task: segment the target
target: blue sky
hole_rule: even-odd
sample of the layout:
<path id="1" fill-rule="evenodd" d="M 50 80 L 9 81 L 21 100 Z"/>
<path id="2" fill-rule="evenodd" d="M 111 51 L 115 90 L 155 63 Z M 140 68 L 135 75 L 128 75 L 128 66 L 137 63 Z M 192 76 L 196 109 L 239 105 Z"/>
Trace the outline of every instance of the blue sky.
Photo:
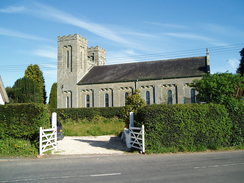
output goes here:
<path id="1" fill-rule="evenodd" d="M 53 82 L 56 82 L 57 46 L 57 36 L 60 36 L 77 33 L 88 39 L 89 46 L 94 46 L 99 45 L 107 50 L 107 64 L 123 63 L 154 60 L 205 55 L 205 49 L 209 48 L 212 73 L 229 71 L 234 73 L 239 63 L 240 57 L 239 51 L 244 47 L 244 14 L 243 10 L 244 4 L 244 0 L 183 0 L 94 0 L 90 1 L 84 0 L 0 0 L 0 74 L 4 82 L 5 86 L 12 86 L 17 79 L 23 77 L 24 71 L 29 64 L 38 64 L 43 72 L 46 84 L 46 88 L 49 96 L 50 88 Z"/>

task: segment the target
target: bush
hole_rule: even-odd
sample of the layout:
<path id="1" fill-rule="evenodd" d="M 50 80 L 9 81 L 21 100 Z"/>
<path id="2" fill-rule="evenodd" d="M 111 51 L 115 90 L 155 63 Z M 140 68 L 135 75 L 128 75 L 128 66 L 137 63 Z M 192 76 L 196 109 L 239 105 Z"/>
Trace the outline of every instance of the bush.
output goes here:
<path id="1" fill-rule="evenodd" d="M 12 138 L 20 138 L 34 142 L 38 141 L 39 133 L 39 127 L 48 127 L 50 126 L 50 122 L 49 115 L 47 108 L 42 104 L 12 104 L 8 105 L 1 105 L 0 108 L 0 139 L 3 139 L 11 137 Z"/>
<path id="2" fill-rule="evenodd" d="M 31 156 L 39 154 L 37 149 L 29 140 L 17 139 L 9 138 L 5 138 L 7 139 L 0 139 L 0 156 Z"/>
<path id="3" fill-rule="evenodd" d="M 170 151 L 173 149 L 174 152 L 179 151 L 195 151 L 209 149 L 215 149 L 219 147 L 230 146 L 232 123 L 224 106 L 216 104 L 186 104 L 180 105 L 155 105 L 147 106 L 138 111 L 137 115 L 135 117 L 135 124 L 140 126 L 144 123 L 145 127 L 146 151 L 151 152 L 155 152 L 157 153 Z"/>
<path id="4" fill-rule="evenodd" d="M 122 114 L 123 107 L 110 107 L 106 108 L 75 108 L 57 109 L 53 110 L 58 113 L 58 119 L 62 120 L 63 121 L 70 119 L 78 121 L 79 120 L 85 119 L 85 118 L 90 120 L 97 116 L 101 116 L 107 118 L 111 118 L 116 117 L 121 118 Z"/>

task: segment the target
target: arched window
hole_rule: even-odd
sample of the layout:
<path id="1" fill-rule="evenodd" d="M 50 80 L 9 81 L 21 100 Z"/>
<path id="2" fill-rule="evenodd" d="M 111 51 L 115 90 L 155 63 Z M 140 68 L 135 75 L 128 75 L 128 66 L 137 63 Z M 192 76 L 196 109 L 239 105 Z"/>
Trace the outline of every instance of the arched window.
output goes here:
<path id="1" fill-rule="evenodd" d="M 167 96 L 168 94 L 167 104 L 172 104 L 173 103 L 172 90 L 168 90 Z"/>
<path id="2" fill-rule="evenodd" d="M 148 104 L 149 106 L 150 102 L 150 92 L 148 91 L 146 91 L 146 104 Z"/>
<path id="3" fill-rule="evenodd" d="M 126 105 L 127 98 L 129 94 L 128 92 L 125 92 L 125 103 Z"/>
<path id="4" fill-rule="evenodd" d="M 70 108 L 70 100 L 68 95 L 66 98 L 66 108 Z"/>
<path id="5" fill-rule="evenodd" d="M 69 54 L 69 50 L 67 50 L 66 59 L 67 64 L 67 68 L 69 68 L 69 56 L 70 58 Z"/>
<path id="6" fill-rule="evenodd" d="M 89 109 L 90 105 L 90 95 L 86 95 L 86 107 L 88 107 Z"/>
<path id="7" fill-rule="evenodd" d="M 191 103 L 196 103 L 196 90 L 195 89 L 191 89 Z"/>
<path id="8" fill-rule="evenodd" d="M 105 95 L 105 107 L 109 107 L 109 94 L 107 92 Z"/>

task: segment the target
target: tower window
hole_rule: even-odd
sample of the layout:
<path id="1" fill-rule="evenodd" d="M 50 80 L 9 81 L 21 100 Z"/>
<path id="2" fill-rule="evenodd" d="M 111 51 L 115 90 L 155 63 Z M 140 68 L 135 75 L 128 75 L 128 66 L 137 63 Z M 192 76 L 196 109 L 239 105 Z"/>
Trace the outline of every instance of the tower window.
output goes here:
<path id="1" fill-rule="evenodd" d="M 196 103 L 196 90 L 195 89 L 191 89 L 191 103 Z"/>
<path id="2" fill-rule="evenodd" d="M 90 95 L 86 95 L 86 107 L 89 108 L 90 106 Z"/>
<path id="3" fill-rule="evenodd" d="M 173 103 L 172 90 L 168 90 L 167 96 L 168 94 L 167 104 L 172 104 Z"/>
<path id="4" fill-rule="evenodd" d="M 109 107 L 109 94 L 107 92 L 105 95 L 105 107 Z"/>
<path id="5" fill-rule="evenodd" d="M 69 68 L 69 61 L 70 63 L 69 58 L 70 53 L 69 55 L 69 50 L 67 50 L 66 59 L 67 64 L 67 68 Z"/>
<path id="6" fill-rule="evenodd" d="M 150 102 L 150 92 L 148 91 L 146 91 L 146 104 L 148 104 L 149 106 Z"/>

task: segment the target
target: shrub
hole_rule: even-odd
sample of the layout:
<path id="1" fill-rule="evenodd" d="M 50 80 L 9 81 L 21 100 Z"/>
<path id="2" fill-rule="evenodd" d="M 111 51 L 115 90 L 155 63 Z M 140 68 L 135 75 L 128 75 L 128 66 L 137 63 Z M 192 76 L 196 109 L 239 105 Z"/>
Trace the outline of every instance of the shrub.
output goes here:
<path id="1" fill-rule="evenodd" d="M 0 139 L 0 156 L 30 156 L 37 155 L 38 153 L 38 151 L 36 147 L 28 140 L 18 139 L 11 138 L 7 138 L 5 139 Z"/>
<path id="2" fill-rule="evenodd" d="M 180 105 L 155 105 L 147 106 L 138 111 L 137 115 L 135 117 L 136 123 L 134 124 L 139 125 L 144 124 L 145 128 L 146 150 L 149 152 L 164 152 L 170 149 L 176 151 L 192 151 L 203 150 L 207 148 L 211 149 L 215 149 L 222 146 L 227 146 L 230 144 L 232 123 L 224 106 L 216 104 L 186 104 Z"/>
<path id="3" fill-rule="evenodd" d="M 14 138 L 19 138 L 28 139 L 32 141 L 33 142 L 38 140 L 39 134 L 39 127 L 48 127 L 50 126 L 50 122 L 49 115 L 47 108 L 42 104 L 12 104 L 8 105 L 4 105 L 0 106 L 0 139 L 9 138 L 9 137 Z"/>

